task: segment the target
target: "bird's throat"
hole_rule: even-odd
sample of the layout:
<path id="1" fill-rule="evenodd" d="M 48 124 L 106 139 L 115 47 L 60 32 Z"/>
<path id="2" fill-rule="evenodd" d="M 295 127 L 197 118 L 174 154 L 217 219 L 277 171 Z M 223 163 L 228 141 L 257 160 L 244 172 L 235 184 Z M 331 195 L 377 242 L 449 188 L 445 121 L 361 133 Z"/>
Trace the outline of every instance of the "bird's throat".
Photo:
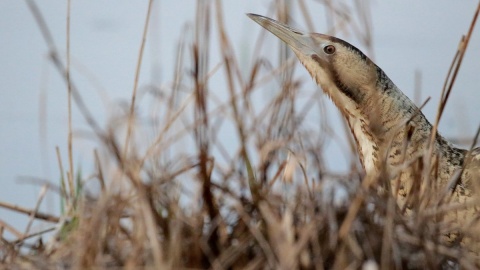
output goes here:
<path id="1" fill-rule="evenodd" d="M 359 117 L 357 112 L 351 112 L 347 110 L 345 116 L 350 129 L 356 143 L 357 151 L 361 162 L 366 172 L 372 172 L 376 170 L 376 165 L 378 158 L 378 145 L 377 140 L 372 134 L 369 129 L 368 122 L 363 117 Z"/>

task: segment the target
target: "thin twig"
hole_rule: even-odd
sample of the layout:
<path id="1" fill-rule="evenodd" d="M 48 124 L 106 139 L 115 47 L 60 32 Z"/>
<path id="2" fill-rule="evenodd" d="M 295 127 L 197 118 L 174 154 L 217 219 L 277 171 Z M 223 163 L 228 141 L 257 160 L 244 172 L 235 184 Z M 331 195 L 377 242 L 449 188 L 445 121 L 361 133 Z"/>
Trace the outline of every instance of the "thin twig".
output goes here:
<path id="1" fill-rule="evenodd" d="M 68 92 L 68 137 L 67 141 L 68 147 L 68 152 L 69 170 L 67 176 L 69 187 L 69 195 L 72 199 L 72 202 L 75 195 L 75 188 L 73 178 L 74 173 L 73 160 L 73 145 L 72 122 L 72 90 L 70 68 L 70 29 L 71 7 L 71 0 L 67 0 L 67 9 L 66 32 L 66 76 Z"/>
<path id="2" fill-rule="evenodd" d="M 19 237 L 21 239 L 18 239 L 12 243 L 16 245 L 22 243 L 26 240 L 31 238 L 45 234 L 56 230 L 58 228 L 55 226 L 53 227 L 52 227 L 36 232 L 30 234 L 25 236 Z"/>
<path id="3" fill-rule="evenodd" d="M 69 202 L 70 199 L 73 199 L 73 197 L 68 196 L 68 195 L 65 184 L 64 178 L 65 174 L 64 173 L 64 169 L 61 156 L 60 150 L 58 146 L 56 146 L 56 152 L 58 164 L 60 172 L 60 177 L 61 175 L 60 182 L 60 189 L 62 196 L 66 202 L 67 205 L 70 205 Z"/>
<path id="4" fill-rule="evenodd" d="M 60 221 L 60 218 L 56 216 L 49 214 L 33 210 L 19 206 L 4 202 L 0 202 L 0 207 L 6 208 L 23 214 L 29 215 L 42 220 L 51 222 L 56 223 Z"/>
<path id="5" fill-rule="evenodd" d="M 150 0 L 148 5 L 146 18 L 145 21 L 142 38 L 138 56 L 133 88 L 130 107 L 128 118 L 127 134 L 125 140 L 123 157 L 124 155 L 124 160 L 128 152 L 130 138 L 131 136 L 135 110 L 135 104 L 137 93 L 138 85 L 143 57 L 144 49 L 147 37 L 148 29 L 150 18 L 152 7 L 153 0 Z"/>
<path id="6" fill-rule="evenodd" d="M 105 192 L 106 190 L 106 186 L 104 178 L 104 173 L 103 175 L 102 167 L 100 161 L 100 160 L 97 149 L 95 149 L 94 152 L 95 162 L 97 170 L 98 175 L 97 175 L 100 182 L 102 192 Z"/>
<path id="7" fill-rule="evenodd" d="M 434 125 L 432 131 L 430 141 L 430 148 L 432 148 L 432 145 L 436 137 L 438 126 L 440 120 L 447 102 L 456 79 L 458 73 L 460 68 L 473 31 L 475 25 L 480 11 L 480 3 L 479 3 L 476 10 L 466 37 L 464 35 L 461 40 L 456 54 L 453 60 L 446 79 L 442 92 L 440 101 L 438 107 L 437 114 Z M 449 76 L 453 69 L 453 73 L 451 77 Z"/>
<path id="8" fill-rule="evenodd" d="M 5 229 L 6 229 L 16 237 L 19 238 L 23 237 L 23 234 L 14 227 L 10 225 L 2 220 L 0 220 L 0 228 Z"/>
<path id="9" fill-rule="evenodd" d="M 66 69 L 61 61 L 51 33 L 46 23 L 44 18 L 37 5 L 35 1 L 31 0 L 25 0 L 33 15 L 38 25 L 49 50 L 50 58 L 57 70 L 61 75 L 66 82 Z M 79 92 L 72 80 L 70 80 L 70 85 L 73 99 L 79 110 L 86 121 L 95 133 L 100 139 L 105 139 L 103 132 L 93 116 L 88 109 Z"/>
<path id="10" fill-rule="evenodd" d="M 29 221 L 27 225 L 24 233 L 22 238 L 29 234 L 30 230 L 34 220 L 35 220 L 36 213 L 37 213 L 42 201 L 46 194 L 48 189 L 46 185 L 44 185 L 41 189 L 34 209 L 33 212 L 30 213 L 29 217 Z"/>

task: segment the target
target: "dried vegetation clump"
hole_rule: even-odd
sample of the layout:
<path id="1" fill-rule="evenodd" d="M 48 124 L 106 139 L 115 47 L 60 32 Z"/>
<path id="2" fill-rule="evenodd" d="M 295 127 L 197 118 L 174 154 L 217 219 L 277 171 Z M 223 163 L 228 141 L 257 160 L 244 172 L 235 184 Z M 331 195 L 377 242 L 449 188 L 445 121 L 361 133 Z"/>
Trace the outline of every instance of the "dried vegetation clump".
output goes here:
<path id="1" fill-rule="evenodd" d="M 174 77 L 168 87 L 152 90 L 155 107 L 155 124 L 144 126 L 136 111 L 137 84 L 133 92 L 130 109 L 104 129 L 97 124 L 85 105 L 56 52 L 53 42 L 49 41 L 53 61 L 68 83 L 73 100 L 89 123 L 99 142 L 99 147 L 94 153 L 96 169 L 93 179 L 100 184 L 100 193 L 93 195 L 85 190 L 78 195 L 72 167 L 68 169 L 60 188 L 66 207 L 64 215 L 59 218 L 33 210 L 17 209 L 31 215 L 32 219 L 42 219 L 56 224 L 53 236 L 27 243 L 28 239 L 38 237 L 35 233 L 18 234 L 18 241 L 4 240 L 0 247 L 0 261 L 5 268 L 74 269 L 106 268 L 205 269 L 401 269 L 477 268 L 479 261 L 477 255 L 461 244 L 463 235 L 475 243 L 480 232 L 471 229 L 471 224 L 461 224 L 442 221 L 442 216 L 456 208 L 446 200 L 434 207 L 403 209 L 399 207 L 383 175 L 364 175 L 355 161 L 350 172 L 335 175 L 327 170 L 325 147 L 336 136 L 330 128 L 320 91 L 306 87 L 304 81 L 293 73 L 296 61 L 282 44 L 279 50 L 279 63 L 273 64 L 261 56 L 265 48 L 263 32 L 258 40 L 250 40 L 256 44 L 249 70 L 241 70 L 238 57 L 224 23 L 221 1 L 198 1 L 192 38 L 184 36 L 179 43 Z M 370 16 L 367 3 L 358 1 L 352 7 L 341 2 L 319 1 L 327 10 L 327 20 L 333 33 L 344 30 L 352 31 L 371 50 Z M 297 8 L 313 32 L 313 21 L 303 1 L 291 5 L 278 1 L 271 5 L 277 19 L 288 22 L 293 5 Z M 411 191 L 410 200 L 419 202 L 428 199 L 420 189 Z M 48 31 L 33 1 L 28 1 L 44 33 Z M 421 177 L 423 167 L 417 162 L 412 162 L 413 177 Z M 211 51 L 212 35 L 218 36 L 218 51 Z M 212 85 L 210 79 L 221 75 L 223 84 Z M 220 63 L 210 63 L 212 53 L 221 59 Z M 444 239 L 455 234 L 453 243 Z M 266 99 L 265 91 L 276 92 Z"/>

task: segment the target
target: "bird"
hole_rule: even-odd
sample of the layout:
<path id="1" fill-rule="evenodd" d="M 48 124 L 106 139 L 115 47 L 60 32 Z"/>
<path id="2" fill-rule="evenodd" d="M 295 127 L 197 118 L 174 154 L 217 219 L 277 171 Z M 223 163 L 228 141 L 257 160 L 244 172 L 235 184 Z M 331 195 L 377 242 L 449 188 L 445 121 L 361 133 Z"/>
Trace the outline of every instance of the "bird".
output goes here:
<path id="1" fill-rule="evenodd" d="M 398 192 L 400 198 L 405 198 L 411 190 L 423 188 L 429 192 L 435 185 L 440 195 L 444 191 L 450 192 L 454 202 L 463 202 L 475 194 L 475 188 L 480 182 L 480 148 L 469 150 L 458 148 L 441 136 L 417 106 L 395 85 L 385 72 L 358 48 L 339 38 L 323 34 L 300 31 L 275 20 L 257 14 L 247 14 L 251 19 L 276 36 L 289 46 L 317 84 L 331 99 L 345 119 L 354 138 L 359 159 L 366 174 L 379 174 L 382 169 Z M 416 160 L 419 166 L 425 166 L 422 162 L 424 157 L 429 157 L 433 168 L 422 179 L 431 178 L 434 182 L 416 183 L 411 169 L 406 168 L 405 164 L 413 164 Z M 408 207 L 412 207 L 409 203 L 403 200 Z M 395 187 L 397 176 L 399 180 Z M 435 132 L 433 140 L 431 134 Z"/>

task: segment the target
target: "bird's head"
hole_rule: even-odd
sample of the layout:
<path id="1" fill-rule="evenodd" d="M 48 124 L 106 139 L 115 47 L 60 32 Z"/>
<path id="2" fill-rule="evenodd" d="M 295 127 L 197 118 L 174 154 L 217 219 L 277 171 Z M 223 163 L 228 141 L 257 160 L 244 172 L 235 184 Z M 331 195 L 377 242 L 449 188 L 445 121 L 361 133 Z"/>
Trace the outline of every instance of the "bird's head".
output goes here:
<path id="1" fill-rule="evenodd" d="M 263 16 L 252 14 L 247 14 L 250 18 L 275 35 L 287 44 L 294 52 L 313 78 L 332 99 L 340 110 L 344 113 L 360 108 L 365 107 L 363 103 L 375 94 L 378 74 L 377 66 L 364 54 L 354 46 L 342 40 L 335 37 L 316 33 L 306 33 L 292 28 L 279 22 Z"/>

